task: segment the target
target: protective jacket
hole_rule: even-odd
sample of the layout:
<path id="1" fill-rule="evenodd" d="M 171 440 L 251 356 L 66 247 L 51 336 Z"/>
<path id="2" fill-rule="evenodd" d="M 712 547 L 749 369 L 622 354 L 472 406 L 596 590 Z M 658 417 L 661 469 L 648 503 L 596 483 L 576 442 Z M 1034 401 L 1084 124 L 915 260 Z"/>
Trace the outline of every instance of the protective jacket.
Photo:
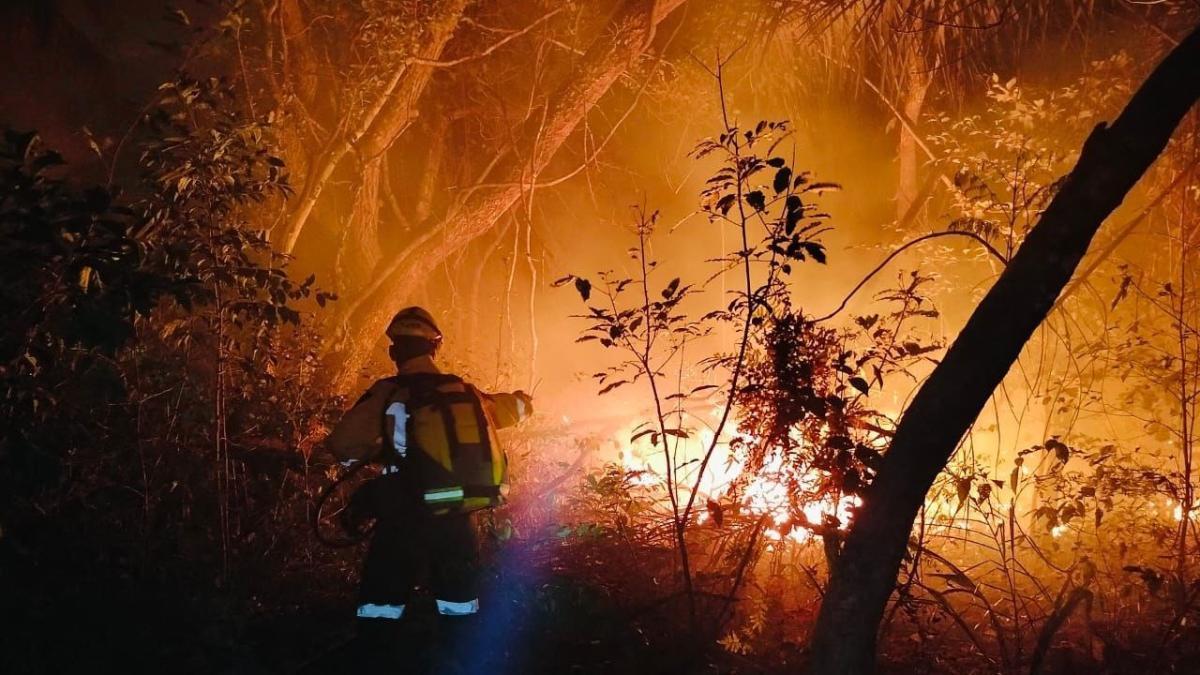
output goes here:
<path id="1" fill-rule="evenodd" d="M 383 419 L 389 402 L 394 401 L 402 388 L 396 377 L 390 377 L 375 382 L 350 410 L 345 413 L 328 438 L 328 448 L 341 460 L 371 461 L 378 458 L 383 448 Z M 514 426 L 533 412 L 529 400 L 513 393 L 484 394 L 472 386 L 464 383 L 469 388 L 480 394 L 491 425 L 496 429 Z M 426 374 L 442 374 L 429 360 L 401 371 L 400 375 Z"/>
<path id="2" fill-rule="evenodd" d="M 405 366 L 397 376 L 377 381 L 335 427 L 328 441 L 331 451 L 341 460 L 376 461 L 408 474 L 412 486 L 423 491 L 426 503 L 437 512 L 468 511 L 497 504 L 506 490 L 506 458 L 496 438 L 495 430 L 517 424 L 532 412 L 529 398 L 521 394 L 486 394 L 455 376 L 440 373 L 430 359 L 420 359 Z"/>
<path id="3" fill-rule="evenodd" d="M 375 461 L 387 467 L 383 475 L 365 484 L 351 501 L 376 519 L 361 578 L 358 618 L 371 622 L 401 619 L 415 586 L 427 584 L 434 594 L 439 614 L 450 617 L 471 616 L 479 610 L 479 551 L 471 512 L 498 503 L 505 484 L 505 461 L 494 431 L 517 423 L 533 413 L 529 397 L 520 393 L 485 394 L 459 378 L 441 373 L 428 356 L 403 362 L 397 376 L 377 381 L 339 422 L 328 439 L 328 447 L 341 460 Z"/>

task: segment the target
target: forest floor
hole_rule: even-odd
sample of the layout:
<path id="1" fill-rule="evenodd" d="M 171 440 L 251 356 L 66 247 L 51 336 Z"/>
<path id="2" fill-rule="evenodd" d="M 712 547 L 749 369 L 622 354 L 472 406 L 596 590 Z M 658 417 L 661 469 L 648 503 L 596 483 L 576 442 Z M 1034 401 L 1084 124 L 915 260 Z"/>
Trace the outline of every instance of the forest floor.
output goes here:
<path id="1" fill-rule="evenodd" d="M 150 583 L 80 558 L 72 568 L 29 570 L 22 593 L 2 599 L 7 616 L 30 617 L 6 630 L 0 642 L 0 673 L 109 672 L 243 673 L 364 672 L 359 661 L 344 648 L 354 635 L 355 575 L 343 565 L 329 565 L 325 576 L 308 569 L 270 589 L 207 588 L 198 578 L 190 585 Z M 611 594 L 562 566 L 554 539 L 507 544 L 493 560 L 478 621 L 455 654 L 461 669 L 437 672 L 505 674 L 599 673 L 795 673 L 804 666 L 803 646 L 797 642 L 785 642 L 774 653 L 739 656 L 718 648 L 702 650 L 680 641 L 685 613 L 676 607 L 635 616 Z M 948 625 L 923 641 L 888 640 L 878 670 L 884 675 L 912 673 L 969 675 L 1000 672 L 978 654 Z M 1142 671 L 1155 662 L 1154 635 L 1122 635 L 1126 650 L 1104 648 L 1104 654 L 1081 653 L 1067 644 L 1088 644 L 1063 631 L 1062 648 L 1051 650 L 1044 673 L 1115 674 Z M 425 630 L 430 648 L 438 643 L 431 597 L 414 601 L 411 614 L 418 631 Z M 1172 658 L 1157 673 L 1188 673 L 1188 661 Z M 402 660 L 395 672 L 415 672 Z M 801 631 L 804 626 L 785 626 L 787 633 Z"/>
<path id="2" fill-rule="evenodd" d="M 694 672 L 734 672 L 714 664 L 680 665 L 705 655 L 685 652 L 683 644 L 674 654 L 657 651 L 631 618 L 599 590 L 557 570 L 545 547 L 555 546 L 555 541 L 545 540 L 532 544 L 505 545 L 493 558 L 481 597 L 482 611 L 457 650 L 462 673 L 611 673 Z M 291 617 L 265 616 L 250 627 L 255 657 L 265 672 L 293 672 L 300 669 L 325 670 L 319 663 L 355 658 L 346 646 L 354 633 L 354 591 L 341 598 L 326 598 L 323 604 Z M 431 597 L 425 594 L 412 604 L 407 619 L 417 626 L 412 629 L 430 636 L 430 649 L 436 649 L 438 625 Z"/>
<path id="3" fill-rule="evenodd" d="M 0 673 L 120 672 L 231 673 L 241 674 L 364 671 L 342 648 L 353 638 L 358 555 L 353 551 L 286 549 L 300 554 L 289 565 L 241 560 L 225 584 L 213 584 L 210 559 L 200 559 L 183 549 L 166 564 L 140 568 L 128 558 L 105 556 L 85 532 L 59 529 L 34 542 L 42 552 L 34 566 L 9 538 L 0 538 L 0 579 L 22 581 L 16 593 L 0 593 L 0 609 L 5 617 L 18 617 L 0 635 Z M 741 656 L 717 647 L 701 650 L 683 638 L 687 619 L 683 603 L 638 588 L 639 572 L 593 547 L 551 535 L 514 538 L 492 548 L 478 622 L 456 652 L 463 673 L 513 674 L 590 673 L 795 673 L 804 666 L 803 636 L 811 617 L 791 616 L 770 629 L 783 635 L 770 650 Z M 1143 630 L 1106 628 L 1102 622 L 1071 621 L 1058 636 L 1043 673 L 1113 674 L 1135 672 L 1187 673 L 1196 651 L 1181 634 L 1173 646 L 1162 643 L 1161 617 L 1147 617 Z M 948 621 L 917 632 L 900 619 L 884 642 L 879 671 L 884 675 L 907 673 L 970 675 L 1000 672 L 996 663 L 982 657 Z M 414 602 L 410 616 L 421 630 L 437 630 L 431 597 Z M 311 541 L 306 532 L 296 532 L 298 540 Z M 95 537 L 113 536 L 92 528 Z M 402 664 L 395 672 L 415 672 Z"/>

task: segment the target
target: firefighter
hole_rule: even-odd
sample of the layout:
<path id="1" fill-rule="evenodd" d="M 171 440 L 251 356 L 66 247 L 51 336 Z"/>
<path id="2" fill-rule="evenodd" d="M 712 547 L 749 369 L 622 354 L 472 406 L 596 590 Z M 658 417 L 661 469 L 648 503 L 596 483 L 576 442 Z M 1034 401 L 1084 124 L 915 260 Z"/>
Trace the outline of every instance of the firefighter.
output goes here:
<path id="1" fill-rule="evenodd" d="M 434 359 L 444 337 L 430 313 L 416 306 L 397 312 L 386 331 L 391 343 L 388 353 L 397 366 L 397 375 L 376 382 L 334 428 L 327 443 L 334 455 L 345 462 L 373 462 L 382 466 L 381 475 L 358 489 L 346 511 L 352 526 L 370 517 L 376 521 L 362 570 L 358 611 L 358 641 L 383 651 L 402 649 L 399 630 L 411 614 L 410 601 L 415 585 L 428 586 L 434 595 L 441 635 L 460 633 L 479 610 L 479 550 L 472 514 L 500 503 L 506 491 L 506 458 L 496 439 L 495 430 L 517 424 L 532 413 L 531 397 L 523 392 L 485 394 L 458 377 L 440 372 Z"/>

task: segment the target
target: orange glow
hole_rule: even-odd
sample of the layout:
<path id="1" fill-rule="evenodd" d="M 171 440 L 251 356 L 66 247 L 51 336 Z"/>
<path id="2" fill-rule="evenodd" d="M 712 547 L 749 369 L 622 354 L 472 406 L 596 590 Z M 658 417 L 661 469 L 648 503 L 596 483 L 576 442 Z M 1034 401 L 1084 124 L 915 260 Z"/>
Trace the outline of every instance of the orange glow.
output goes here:
<path id="1" fill-rule="evenodd" d="M 862 503 L 857 496 L 844 496 L 837 500 L 829 497 L 803 505 L 799 508 L 805 519 L 793 518 L 790 513 L 789 470 L 781 454 L 776 452 L 770 456 L 760 471 L 741 488 L 740 507 L 749 514 L 769 516 L 769 526 L 762 532 L 767 539 L 802 544 L 811 540 L 813 534 L 804 523 L 821 524 L 828 515 L 835 515 L 841 523 L 840 530 L 848 528 L 855 507 Z M 618 447 L 623 447 L 619 459 L 624 469 L 634 475 L 633 484 L 645 487 L 665 485 L 664 454 L 661 446 L 653 446 L 646 435 L 630 444 L 634 424 L 614 436 Z M 699 500 L 728 501 L 730 489 L 745 471 L 745 467 L 729 448 L 730 437 L 723 434 L 715 445 L 708 467 L 699 483 Z M 672 439 L 671 451 L 674 455 L 683 493 L 695 482 L 695 472 L 705 452 L 713 444 L 714 432 L 706 427 L 690 439 Z M 817 471 L 810 469 L 794 481 L 803 490 L 814 490 L 821 477 Z M 706 524 L 710 519 L 709 512 L 702 510 L 697 514 L 697 524 Z M 712 411 L 713 418 L 720 418 L 721 408 L 716 406 Z"/>

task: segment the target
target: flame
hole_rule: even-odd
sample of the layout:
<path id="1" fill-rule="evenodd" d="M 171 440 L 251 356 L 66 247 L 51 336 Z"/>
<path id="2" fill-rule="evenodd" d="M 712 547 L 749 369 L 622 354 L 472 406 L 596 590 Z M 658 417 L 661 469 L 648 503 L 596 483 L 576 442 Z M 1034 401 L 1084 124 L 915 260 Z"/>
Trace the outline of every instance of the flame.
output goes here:
<path id="1" fill-rule="evenodd" d="M 740 503 L 745 512 L 769 517 L 763 536 L 774 542 L 788 541 L 800 544 L 810 541 L 813 534 L 800 519 L 793 519 L 789 513 L 790 493 L 788 478 L 794 470 L 787 466 L 781 453 L 772 453 L 763 466 L 741 491 Z M 725 434 L 713 445 L 714 431 L 705 427 L 689 439 L 671 439 L 671 450 L 682 490 L 690 489 L 705 452 L 712 446 L 714 451 L 699 484 L 697 496 L 705 500 L 727 500 L 732 483 L 743 475 L 745 468 L 730 448 L 731 436 Z M 618 447 L 626 448 L 619 456 L 623 468 L 633 475 L 633 484 L 646 487 L 663 484 L 666 461 L 661 443 L 657 446 L 652 445 L 648 435 L 630 443 L 634 428 L 631 424 L 616 437 Z M 848 526 L 855 508 L 862 503 L 857 496 L 844 496 L 839 499 L 828 497 L 803 505 L 801 511 L 809 523 L 822 523 L 827 516 L 837 516 L 842 530 Z M 795 478 L 794 482 L 803 490 L 814 489 L 822 477 L 817 471 L 809 469 Z M 702 509 L 697 516 L 698 525 L 710 521 L 710 514 Z M 710 413 L 715 419 L 720 417 L 722 408 L 716 407 Z M 740 438 L 753 440 L 741 433 Z"/>
<path id="2" fill-rule="evenodd" d="M 1184 511 L 1182 503 L 1175 503 L 1172 513 L 1175 521 L 1180 523 L 1183 519 L 1183 515 Z M 1189 511 L 1188 519 L 1192 521 L 1197 520 L 1197 514 L 1200 513 L 1200 504 L 1195 504 Z M 1172 502 L 1168 502 L 1169 505 Z"/>

